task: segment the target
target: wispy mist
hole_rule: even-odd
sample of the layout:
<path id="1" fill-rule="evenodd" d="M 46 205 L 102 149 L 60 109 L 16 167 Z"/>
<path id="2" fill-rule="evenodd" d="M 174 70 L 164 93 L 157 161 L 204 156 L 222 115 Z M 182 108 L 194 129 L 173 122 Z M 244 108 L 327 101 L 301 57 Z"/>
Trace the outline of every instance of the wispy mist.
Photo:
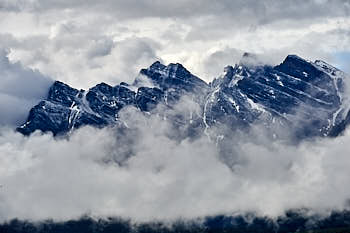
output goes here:
<path id="1" fill-rule="evenodd" d="M 50 134 L 42 134 L 38 132 L 29 137 L 25 137 L 10 130 L 2 129 L 0 139 L 0 185 L 0 220 L 16 218 L 34 220 L 41 220 L 51 218 L 57 220 L 66 220 L 79 217 L 85 214 L 100 217 L 115 216 L 129 218 L 137 221 L 189 219 L 220 214 L 243 214 L 250 212 L 263 216 L 276 217 L 283 214 L 286 210 L 298 208 L 307 208 L 319 214 L 327 214 L 329 210 L 340 210 L 348 208 L 350 189 L 345 184 L 350 182 L 349 160 L 347 142 L 350 138 L 349 133 L 335 139 L 322 139 L 303 143 L 297 146 L 278 141 L 268 141 L 258 129 L 248 133 L 233 134 L 232 143 L 225 143 L 226 148 L 231 145 L 232 153 L 223 155 L 216 141 L 210 139 L 205 135 L 192 139 L 187 138 L 181 140 L 175 135 L 182 130 L 177 131 L 159 115 L 145 115 L 132 108 L 127 108 L 121 114 L 121 119 L 128 127 L 126 134 L 125 129 L 115 128 L 98 129 L 87 127 L 77 130 L 67 138 L 55 138 Z M 197 108 L 189 99 L 179 103 L 191 107 L 174 113 L 186 115 Z"/>

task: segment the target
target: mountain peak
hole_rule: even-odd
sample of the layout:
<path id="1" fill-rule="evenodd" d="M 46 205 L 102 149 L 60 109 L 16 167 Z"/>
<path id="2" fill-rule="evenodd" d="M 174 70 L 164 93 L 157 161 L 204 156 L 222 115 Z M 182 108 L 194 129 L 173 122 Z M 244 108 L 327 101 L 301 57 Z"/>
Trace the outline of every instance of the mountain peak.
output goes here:
<path id="1" fill-rule="evenodd" d="M 312 62 L 304 59 L 296 55 L 288 55 L 283 62 L 279 65 L 274 67 L 274 69 L 305 81 L 308 82 L 313 81 L 315 86 L 316 85 L 321 88 L 327 88 L 323 86 L 322 82 L 327 82 L 326 80 L 322 81 L 322 80 L 325 76 L 323 72 Z"/>
<path id="2" fill-rule="evenodd" d="M 77 89 L 75 89 L 64 83 L 59 81 L 55 81 L 51 87 L 50 87 L 47 99 L 51 101 L 58 102 L 59 102 L 67 106 L 70 106 L 75 98 L 79 92 Z"/>
<path id="3" fill-rule="evenodd" d="M 192 75 L 182 64 L 178 63 L 170 63 L 166 68 L 167 75 L 174 77 L 183 78 L 187 77 L 188 76 Z"/>
<path id="4" fill-rule="evenodd" d="M 148 69 L 141 69 L 140 74 L 145 76 L 156 86 L 163 90 L 170 88 L 182 89 L 188 91 L 194 90 L 192 88 L 198 87 L 203 88 L 207 88 L 208 86 L 204 81 L 190 73 L 182 64 L 178 63 L 171 63 L 166 66 L 162 64 L 158 61 L 154 62 Z"/>
<path id="5" fill-rule="evenodd" d="M 186 72 L 190 73 L 182 64 L 178 63 L 171 63 L 167 65 L 167 66 L 163 64 L 159 61 L 155 61 L 148 69 L 144 69 L 141 71 L 147 70 L 151 70 L 155 72 L 162 73 L 160 74 L 165 73 L 170 74 L 168 73 L 176 72 L 177 70 Z"/>
<path id="6" fill-rule="evenodd" d="M 165 68 L 167 66 L 163 65 L 160 61 L 155 61 L 150 67 L 150 69 L 160 70 Z"/>
<path id="7" fill-rule="evenodd" d="M 71 88 L 69 85 L 57 80 L 55 81 L 54 82 L 50 88 L 50 89 L 54 89 L 67 88 Z"/>
<path id="8" fill-rule="evenodd" d="M 299 62 L 306 63 L 310 63 L 312 62 L 308 61 L 305 59 L 299 56 L 294 54 L 292 54 L 288 55 L 284 60 L 283 63 L 288 63 Z"/>
<path id="9" fill-rule="evenodd" d="M 229 65 L 230 66 L 226 66 L 224 69 L 224 75 L 227 76 L 232 76 L 234 69 L 233 67 Z"/>

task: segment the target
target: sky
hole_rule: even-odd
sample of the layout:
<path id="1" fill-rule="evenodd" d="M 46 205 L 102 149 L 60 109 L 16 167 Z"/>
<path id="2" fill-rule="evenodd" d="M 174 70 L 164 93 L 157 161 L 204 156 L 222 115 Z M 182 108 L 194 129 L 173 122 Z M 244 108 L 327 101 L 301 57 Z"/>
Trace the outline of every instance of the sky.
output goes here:
<path id="1" fill-rule="evenodd" d="M 116 157 L 123 148 L 114 138 L 120 132 L 110 129 L 81 128 L 68 139 L 58 139 L 49 134 L 35 134 L 26 138 L 12 130 L 24 121 L 31 107 L 44 98 L 50 85 L 57 79 L 75 87 L 87 89 L 103 81 L 114 86 L 122 82 L 133 82 L 140 69 L 149 67 L 156 59 L 164 63 L 181 63 L 194 74 L 209 82 L 223 72 L 225 66 L 237 64 L 244 52 L 259 53 L 266 64 L 279 65 L 288 54 L 296 54 L 308 60 L 321 59 L 350 73 L 350 0 L 301 0 L 287 1 L 267 0 L 263 1 L 245 0 L 179 0 L 175 1 L 159 0 L 102 0 L 0 0 L 0 185 L 0 221 L 16 218 L 40 220 L 49 218 L 58 219 L 75 218 L 87 213 L 99 216 L 115 215 L 143 220 L 158 218 L 174 219 L 180 217 L 191 218 L 215 214 L 253 212 L 274 217 L 291 208 L 310 207 L 324 214 L 331 209 L 348 208 L 350 189 L 343 185 L 350 182 L 348 151 L 349 132 L 338 139 L 326 139 L 312 143 L 307 142 L 297 146 L 288 146 L 278 142 L 269 145 L 258 133 L 257 143 L 242 142 L 235 150 L 240 152 L 232 155 L 235 172 L 223 163 L 215 144 L 204 137 L 194 141 L 175 142 L 169 139 L 170 126 L 153 118 L 145 118 L 132 109 L 127 109 L 121 115 L 134 126 L 139 140 L 132 147 L 134 154 L 125 167 L 100 162 Z M 176 107 L 183 115 L 187 108 L 197 107 L 185 100 Z"/>
<path id="2" fill-rule="evenodd" d="M 233 65 L 238 62 L 243 52 L 261 53 L 265 55 L 267 63 L 278 64 L 289 54 L 296 54 L 309 60 L 322 59 L 349 72 L 349 61 L 342 55 L 350 53 L 350 0 L 300 0 L 288 1 L 222 0 L 218 1 L 202 0 L 186 0 L 172 1 L 156 0 L 106 1 L 78 0 L 0 0 L 0 47 L 9 51 L 8 57 L 13 62 L 19 61 L 26 67 L 37 69 L 43 74 L 55 80 L 61 80 L 77 88 L 88 88 L 103 81 L 114 86 L 122 81 L 132 82 L 140 70 L 159 60 L 165 63 L 181 63 L 191 71 L 206 81 L 210 81 L 221 73 L 226 65 Z"/>

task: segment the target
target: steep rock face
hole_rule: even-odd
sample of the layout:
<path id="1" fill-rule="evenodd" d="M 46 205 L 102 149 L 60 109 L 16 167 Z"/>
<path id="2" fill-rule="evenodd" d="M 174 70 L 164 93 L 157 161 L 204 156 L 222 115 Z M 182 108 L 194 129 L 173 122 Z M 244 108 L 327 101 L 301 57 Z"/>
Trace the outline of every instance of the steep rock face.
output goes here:
<path id="1" fill-rule="evenodd" d="M 57 80 L 50 88 L 47 99 L 41 102 L 31 110 L 26 123 L 19 127 L 18 131 L 26 135 L 30 134 L 36 130 L 40 130 L 44 132 L 51 131 L 54 135 L 67 133 L 73 129 L 85 125 L 90 125 L 100 127 L 112 124 L 119 123 L 118 113 L 124 106 L 133 106 L 144 112 L 151 112 L 160 102 L 167 106 L 172 106 L 184 95 L 190 95 L 199 102 L 209 87 L 204 81 L 193 75 L 180 64 L 172 64 L 165 66 L 156 61 L 149 69 L 143 69 L 140 73 L 142 80 L 136 79 L 133 85 L 129 85 L 124 83 L 113 87 L 105 83 L 101 83 L 90 89 L 88 91 L 75 89 Z M 146 82 L 153 87 L 139 86 L 140 82 Z M 196 119 L 202 119 L 198 115 Z"/>
<path id="2" fill-rule="evenodd" d="M 345 82 L 347 75 L 341 71 L 322 61 L 307 61 L 295 55 L 289 55 L 278 67 L 266 66 L 256 61 L 254 56 L 245 53 L 241 63 L 234 66 L 227 66 L 223 75 L 215 79 L 209 84 L 193 75 L 180 64 L 170 64 L 166 66 L 157 61 L 147 69 L 142 69 L 132 85 L 124 83 L 113 87 L 104 83 L 99 84 L 87 91 L 74 89 L 60 82 L 55 82 L 49 91 L 47 99 L 42 101 L 30 111 L 27 122 L 17 130 L 27 135 L 36 130 L 50 131 L 56 134 L 64 133 L 84 125 L 91 125 L 101 127 L 119 122 L 118 114 L 120 110 L 126 106 L 133 106 L 143 112 L 152 112 L 160 102 L 170 110 L 185 95 L 198 104 L 200 111 L 191 112 L 188 120 L 177 114 L 165 118 L 178 126 L 191 123 L 194 128 L 205 130 L 215 125 L 221 124 L 231 129 L 247 129 L 251 124 L 259 123 L 269 128 L 282 128 L 292 130 L 295 137 L 300 138 L 312 136 L 335 136 L 342 132 L 350 120 L 349 114 L 350 102 L 345 93 Z"/>
<path id="3" fill-rule="evenodd" d="M 199 78 L 193 75 L 186 69 L 180 64 L 174 64 L 172 63 L 166 66 L 157 61 L 148 69 L 142 69 L 140 72 L 141 74 L 146 76 L 151 79 L 153 83 L 163 90 L 171 89 L 172 88 L 177 89 L 181 89 L 188 92 L 193 92 L 199 90 L 203 88 L 207 88 L 207 84 Z"/>
<path id="4" fill-rule="evenodd" d="M 218 121 L 229 121 L 231 126 L 237 128 L 254 122 L 259 120 L 268 125 L 278 124 L 282 126 L 287 124 L 294 131 L 296 137 L 319 136 L 325 136 L 330 135 L 334 126 L 338 124 L 340 119 L 346 118 L 338 115 L 343 111 L 344 100 L 342 94 L 344 91 L 344 82 L 345 74 L 327 64 L 328 73 L 319 61 L 312 63 L 294 55 L 290 55 L 279 65 L 274 67 L 268 66 L 253 66 L 249 67 L 241 64 L 234 67 L 227 67 L 225 74 L 212 82 L 212 93 L 207 100 L 205 107 L 205 116 L 206 124 L 210 125 L 214 124 Z M 337 134 L 342 130 L 340 129 L 332 134 Z"/>
<path id="5" fill-rule="evenodd" d="M 91 109 L 96 106 L 97 96 L 101 93 L 93 88 L 87 93 L 83 90 L 78 90 L 58 81 L 56 81 L 50 88 L 47 99 L 39 103 L 38 105 L 31 109 L 26 123 L 18 128 L 18 131 L 26 135 L 28 135 L 36 130 L 40 130 L 44 132 L 50 131 L 55 135 L 62 133 L 65 133 L 74 128 L 84 125 L 103 126 L 111 122 L 111 113 L 103 105 L 99 106 L 105 111 L 96 112 Z"/>

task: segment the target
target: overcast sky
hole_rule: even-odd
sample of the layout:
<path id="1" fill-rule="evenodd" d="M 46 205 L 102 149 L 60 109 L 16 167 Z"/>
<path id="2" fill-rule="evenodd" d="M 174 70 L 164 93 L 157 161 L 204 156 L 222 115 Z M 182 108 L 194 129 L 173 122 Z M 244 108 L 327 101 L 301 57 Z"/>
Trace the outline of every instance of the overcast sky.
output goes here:
<path id="1" fill-rule="evenodd" d="M 288 54 L 297 54 L 310 60 L 323 59 L 349 72 L 350 30 L 350 0 L 303 0 L 285 1 L 267 0 L 263 1 L 247 0 L 179 0 L 175 1 L 157 0 L 113 0 L 98 1 L 90 0 L 0 0 L 0 47 L 10 51 L 8 57 L 12 62 L 19 61 L 25 66 L 37 69 L 43 74 L 52 78 L 64 81 L 78 88 L 86 88 L 103 81 L 113 85 L 123 81 L 131 82 L 141 68 L 147 67 L 157 59 L 165 63 L 174 62 L 181 62 L 193 73 L 208 81 L 222 72 L 224 66 L 238 61 L 241 55 L 245 51 L 265 54 L 269 63 L 277 64 Z"/>

